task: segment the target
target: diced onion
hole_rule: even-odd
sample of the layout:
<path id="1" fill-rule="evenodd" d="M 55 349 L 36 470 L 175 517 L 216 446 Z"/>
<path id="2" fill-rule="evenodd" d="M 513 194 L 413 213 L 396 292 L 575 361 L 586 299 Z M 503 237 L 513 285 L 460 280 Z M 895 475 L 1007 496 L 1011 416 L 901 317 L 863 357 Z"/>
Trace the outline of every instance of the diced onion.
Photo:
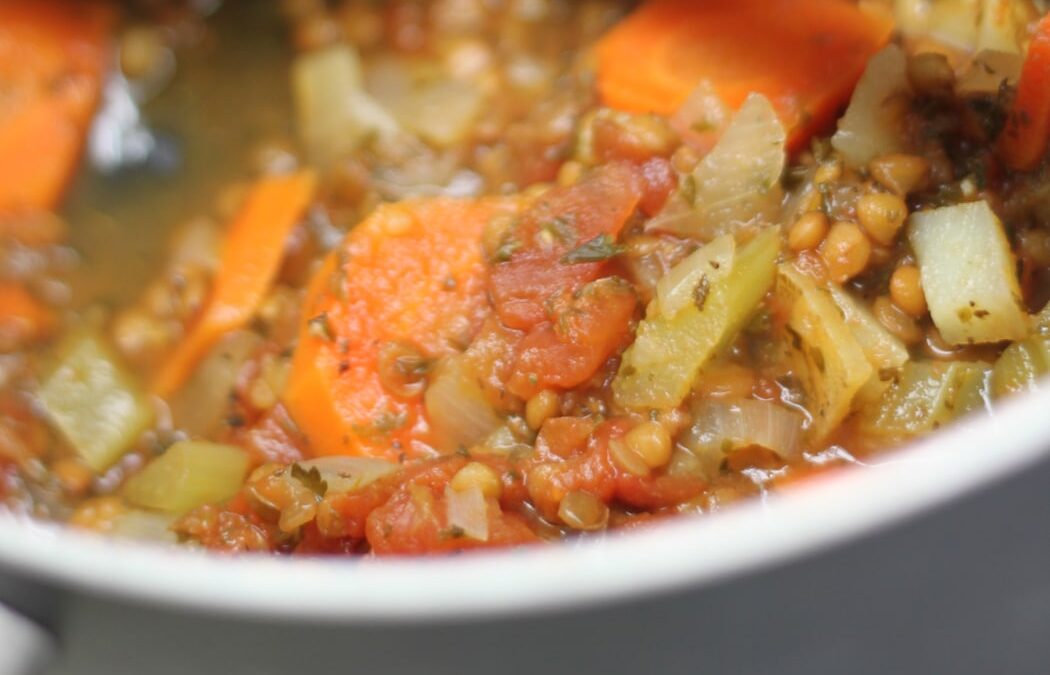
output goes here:
<path id="1" fill-rule="evenodd" d="M 469 448 L 485 439 L 501 425 L 501 420 L 487 399 L 469 365 L 461 355 L 455 355 L 442 360 L 424 395 L 425 407 L 428 419 L 437 433 L 441 449 L 451 452 L 459 448 Z"/>
<path id="2" fill-rule="evenodd" d="M 732 110 L 716 92 L 708 80 L 704 80 L 690 95 L 678 110 L 670 117 L 670 124 L 683 140 L 701 153 L 707 153 L 717 142 L 718 137 L 729 123 L 732 116 Z"/>
<path id="3" fill-rule="evenodd" d="M 487 541 L 489 537 L 488 516 L 488 505 L 480 488 L 475 486 L 461 491 L 446 487 L 445 493 L 446 501 L 446 517 L 447 525 L 451 528 L 458 528 L 465 536 L 478 541 Z"/>
<path id="4" fill-rule="evenodd" d="M 401 468 L 397 464 L 379 459 L 363 457 L 328 456 L 299 462 L 300 467 L 306 470 L 317 469 L 321 478 L 328 485 L 326 494 L 339 494 L 357 491 L 382 478 L 397 472 Z"/>
<path id="5" fill-rule="evenodd" d="M 786 132 L 771 103 L 761 95 L 751 94 L 735 115 L 718 142 L 693 171 L 692 179 L 695 190 L 692 201 L 697 219 L 692 222 L 684 220 L 673 227 L 666 219 L 648 223 L 647 229 L 659 229 L 708 241 L 722 234 L 733 231 L 742 225 L 771 220 L 780 202 L 781 192 L 779 183 L 786 159 Z"/>
<path id="6" fill-rule="evenodd" d="M 363 90 L 363 78 L 359 56 L 353 49 L 345 44 L 301 55 L 293 63 L 292 82 L 300 135 L 312 158 L 320 163 L 327 163 L 355 150 L 363 143 L 378 134 L 396 134 L 400 130 L 394 118 Z"/>
<path id="7" fill-rule="evenodd" d="M 891 44 L 871 58 L 854 92 L 853 96 L 845 114 L 839 121 L 838 129 L 831 141 L 834 148 L 840 152 L 848 164 L 853 167 L 863 167 L 878 156 L 905 150 L 903 120 L 906 100 L 910 93 L 910 87 L 908 82 L 906 57 L 902 49 Z"/>
<path id="8" fill-rule="evenodd" d="M 736 448 L 756 445 L 769 449 L 786 460 L 798 456 L 803 429 L 804 416 L 772 401 L 742 400 L 734 402 L 705 401 L 694 407 L 694 424 L 681 440 L 683 446 L 699 459 L 705 471 L 716 470 L 727 452 Z"/>

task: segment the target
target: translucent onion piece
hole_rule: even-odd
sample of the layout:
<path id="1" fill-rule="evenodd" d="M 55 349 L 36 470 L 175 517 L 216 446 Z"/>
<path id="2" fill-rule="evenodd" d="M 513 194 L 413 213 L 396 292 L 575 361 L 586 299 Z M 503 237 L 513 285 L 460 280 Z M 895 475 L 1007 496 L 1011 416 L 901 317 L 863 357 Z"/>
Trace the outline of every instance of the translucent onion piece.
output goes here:
<path id="1" fill-rule="evenodd" d="M 890 45 L 871 58 L 855 90 L 845 115 L 839 120 L 838 129 L 831 141 L 833 147 L 841 153 L 847 164 L 853 167 L 863 167 L 878 156 L 905 150 L 903 119 L 906 108 L 905 104 L 910 94 L 905 53 L 898 46 Z"/>
<path id="2" fill-rule="evenodd" d="M 424 395 L 425 407 L 428 419 L 437 433 L 439 448 L 451 453 L 459 448 L 469 448 L 480 442 L 501 426 L 501 420 L 487 399 L 468 363 L 458 354 L 442 360 Z"/>
<path id="3" fill-rule="evenodd" d="M 1018 82 L 1024 59 L 1018 54 L 992 50 L 978 52 L 971 64 L 957 79 L 955 90 L 958 96 L 998 96 L 1004 84 L 1012 86 Z"/>
<path id="4" fill-rule="evenodd" d="M 695 231 L 677 233 L 707 241 L 727 232 L 733 232 L 741 225 L 771 220 L 780 202 L 781 192 L 779 183 L 786 159 L 786 132 L 770 102 L 764 96 L 753 94 L 747 98 L 718 142 L 694 170 L 695 192 L 694 204 L 699 218 Z"/>
<path id="5" fill-rule="evenodd" d="M 112 522 L 112 528 L 109 532 L 113 535 L 139 541 L 144 540 L 169 543 L 176 543 L 176 536 L 170 528 L 175 519 L 169 515 L 134 509 L 128 509 L 115 517 Z"/>
<path id="6" fill-rule="evenodd" d="M 678 442 L 687 454 L 680 453 L 674 460 L 678 472 L 698 472 L 709 478 L 716 476 L 725 457 L 732 450 L 753 444 L 769 449 L 786 460 L 798 457 L 805 419 L 801 414 L 770 401 L 745 400 L 736 402 L 702 401 L 694 407 L 694 423 Z"/>
<path id="7" fill-rule="evenodd" d="M 305 54 L 295 59 L 292 69 L 292 83 L 299 133 L 311 157 L 322 164 L 335 160 L 357 149 L 362 144 L 378 135 L 398 133 L 400 129 L 394 118 L 363 90 L 363 78 L 359 56 L 352 48 L 344 44 Z"/>
<path id="8" fill-rule="evenodd" d="M 719 136 L 730 122 L 732 115 L 732 110 L 716 92 L 708 80 L 703 80 L 670 119 L 671 126 L 690 146 L 702 153 L 709 151 L 715 144 Z"/>
<path id="9" fill-rule="evenodd" d="M 327 485 L 326 495 L 346 493 L 357 491 L 382 478 L 401 470 L 398 464 L 374 458 L 339 456 L 328 456 L 299 462 L 299 466 L 305 470 L 317 469 L 321 478 Z"/>
<path id="10" fill-rule="evenodd" d="M 487 541 L 489 537 L 488 516 L 488 505 L 480 488 L 475 486 L 461 491 L 446 487 L 445 493 L 446 501 L 446 520 L 449 528 L 458 528 L 465 536 L 478 541 Z"/>

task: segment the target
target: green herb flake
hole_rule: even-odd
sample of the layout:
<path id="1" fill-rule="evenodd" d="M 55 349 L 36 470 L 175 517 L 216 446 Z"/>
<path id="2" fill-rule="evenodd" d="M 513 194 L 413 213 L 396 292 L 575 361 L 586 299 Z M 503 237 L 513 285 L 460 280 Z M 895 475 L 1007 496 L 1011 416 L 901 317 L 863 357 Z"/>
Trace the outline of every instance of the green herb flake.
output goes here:
<path id="1" fill-rule="evenodd" d="M 610 235 L 603 233 L 568 252 L 561 259 L 562 264 L 572 264 L 596 262 L 601 262 L 612 258 L 624 252 L 624 247 L 615 243 Z"/>
<path id="2" fill-rule="evenodd" d="M 317 467 L 312 467 L 305 469 L 298 463 L 291 465 L 291 476 L 313 492 L 319 497 L 323 498 L 327 492 L 328 486 L 325 480 L 323 480 Z"/>

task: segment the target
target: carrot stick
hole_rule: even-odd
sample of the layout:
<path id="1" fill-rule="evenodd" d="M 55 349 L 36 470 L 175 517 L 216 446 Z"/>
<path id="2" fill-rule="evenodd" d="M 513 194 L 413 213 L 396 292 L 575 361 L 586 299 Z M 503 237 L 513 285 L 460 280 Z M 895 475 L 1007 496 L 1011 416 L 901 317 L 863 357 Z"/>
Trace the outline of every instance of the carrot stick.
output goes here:
<path id="1" fill-rule="evenodd" d="M 251 318 L 280 268 L 286 239 L 312 199 L 316 183 L 316 175 L 311 171 L 301 171 L 295 174 L 264 177 L 255 184 L 228 229 L 217 275 L 207 302 L 185 337 L 168 359 L 153 382 L 153 391 L 162 397 L 170 394 L 180 387 L 197 363 L 223 335 L 246 324 Z"/>
<path id="2" fill-rule="evenodd" d="M 0 88 L 3 92 L 3 102 L 0 106 L 0 211 L 54 209 L 76 166 L 84 140 L 99 98 L 102 79 L 109 60 L 108 38 L 113 16 L 109 3 L 56 0 L 6 0 L 0 3 Z"/>
<path id="3" fill-rule="evenodd" d="M 56 325 L 56 318 L 51 310 L 30 294 L 24 287 L 14 284 L 0 284 L 0 346 L 8 341 L 21 342 L 39 339 L 50 333 Z"/>
<path id="4" fill-rule="evenodd" d="M 310 442 L 309 453 L 327 455 L 365 455 L 397 459 L 399 454 L 418 455 L 416 441 L 430 442 L 421 396 L 396 395 L 385 387 L 379 372 L 380 351 L 391 342 L 407 343 L 425 357 L 435 358 L 451 352 L 455 343 L 469 338 L 487 312 L 485 266 L 480 241 L 484 225 L 497 215 L 517 212 L 517 198 L 463 200 L 438 198 L 382 205 L 349 234 L 311 282 L 305 300 L 300 335 L 283 401 L 293 418 Z"/>
<path id="5" fill-rule="evenodd" d="M 704 80 L 727 105 L 736 109 L 751 92 L 763 94 L 772 101 L 789 132 L 789 147 L 796 150 L 813 134 L 832 121 L 837 110 L 846 102 L 869 57 L 888 42 L 894 25 L 888 17 L 859 9 L 855 4 L 841 0 L 649 0 L 609 32 L 597 45 L 599 93 L 606 105 L 628 111 L 672 114 Z"/>
<path id="6" fill-rule="evenodd" d="M 1014 100 L 1005 128 L 999 140 L 998 150 L 1005 164 L 1015 170 L 1031 170 L 1039 163 L 1046 151 L 1050 135 L 1050 16 L 1042 18 L 1032 39 L 1023 65 Z"/>

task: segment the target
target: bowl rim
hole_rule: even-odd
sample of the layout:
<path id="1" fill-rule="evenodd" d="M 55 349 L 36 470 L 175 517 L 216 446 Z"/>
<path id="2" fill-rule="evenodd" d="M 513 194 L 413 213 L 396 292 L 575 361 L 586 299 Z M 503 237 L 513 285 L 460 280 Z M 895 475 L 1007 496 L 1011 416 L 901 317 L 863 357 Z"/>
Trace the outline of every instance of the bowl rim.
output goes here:
<path id="1" fill-rule="evenodd" d="M 269 556 L 223 556 L 185 549 L 116 540 L 9 515 L 0 516 L 0 568 L 68 589 L 134 602 L 243 618 L 352 623 L 436 621 L 517 615 L 572 609 L 717 583 L 729 577 L 756 572 L 870 534 L 1028 467 L 1050 453 L 1050 388 L 998 404 L 994 415 L 969 418 L 884 456 L 884 461 L 863 469 L 850 469 L 764 499 L 751 500 L 712 516 L 682 516 L 630 532 L 563 544 L 441 558 L 368 559 L 322 558 L 294 559 Z"/>

